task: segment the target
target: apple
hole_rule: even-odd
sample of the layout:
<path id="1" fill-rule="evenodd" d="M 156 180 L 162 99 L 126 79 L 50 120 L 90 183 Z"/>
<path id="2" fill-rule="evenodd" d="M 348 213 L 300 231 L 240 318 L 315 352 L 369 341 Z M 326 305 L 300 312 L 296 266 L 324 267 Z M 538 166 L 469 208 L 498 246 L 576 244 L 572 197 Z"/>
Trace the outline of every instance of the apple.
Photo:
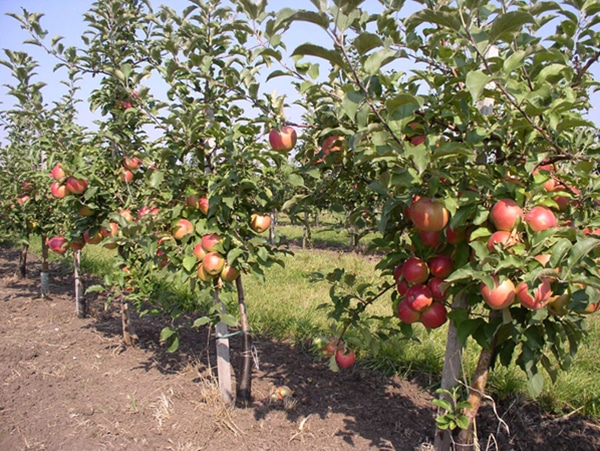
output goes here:
<path id="1" fill-rule="evenodd" d="M 429 266 L 431 274 L 435 277 L 439 278 L 444 279 L 450 275 L 454 269 L 452 258 L 449 255 L 441 254 L 435 256 L 429 260 Z"/>
<path id="2" fill-rule="evenodd" d="M 394 270 L 394 279 L 397 283 L 398 281 L 398 280 L 402 278 L 402 273 L 404 264 L 402 263 L 401 263 L 397 265 Z"/>
<path id="3" fill-rule="evenodd" d="M 146 216 L 149 215 L 155 218 L 159 211 L 159 208 L 155 207 L 143 206 L 145 207 L 140 208 L 137 213 L 138 219 L 141 219 Z"/>
<path id="4" fill-rule="evenodd" d="M 128 170 L 131 171 L 136 171 L 141 166 L 142 160 L 137 157 L 128 157 L 126 156 L 123 160 L 123 167 Z"/>
<path id="5" fill-rule="evenodd" d="M 84 179 L 79 179 L 72 176 L 68 176 L 65 182 L 66 189 L 71 193 L 79 195 L 83 193 L 86 189 L 88 185 L 88 181 Z"/>
<path id="6" fill-rule="evenodd" d="M 504 279 L 500 284 L 498 276 L 493 275 L 494 283 L 492 289 L 484 283 L 481 283 L 480 288 L 480 292 L 484 300 L 489 307 L 494 310 L 500 310 L 510 306 L 514 302 L 515 296 L 515 287 L 512 281 L 508 279 Z"/>
<path id="7" fill-rule="evenodd" d="M 506 231 L 497 231 L 492 233 L 487 242 L 487 248 L 490 253 L 496 253 L 496 244 L 499 244 L 502 249 L 507 249 L 515 245 L 518 241 L 516 237 L 511 234 L 513 233 Z"/>
<path id="8" fill-rule="evenodd" d="M 570 296 L 568 293 L 564 293 L 561 295 L 552 296 L 549 300 L 547 307 L 550 312 L 557 316 L 563 316 L 567 314 L 569 309 L 568 307 Z"/>
<path id="9" fill-rule="evenodd" d="M 551 228 L 556 227 L 558 222 L 556 217 L 553 212 L 549 208 L 542 206 L 535 206 L 524 216 L 525 222 L 535 231 L 542 231 Z"/>
<path id="10" fill-rule="evenodd" d="M 94 210 L 92 210 L 89 206 L 85 205 L 82 205 L 78 211 L 78 214 L 85 217 L 90 217 L 94 215 Z"/>
<path id="11" fill-rule="evenodd" d="M 334 135 L 328 137 L 323 141 L 322 145 L 323 155 L 327 155 L 333 152 L 338 152 L 342 150 L 342 146 L 345 139 L 343 136 Z"/>
<path id="12" fill-rule="evenodd" d="M 28 202 L 31 198 L 29 195 L 24 195 L 17 198 L 17 203 L 21 206 L 22 206 Z"/>
<path id="13" fill-rule="evenodd" d="M 134 174 L 131 170 L 125 169 L 124 169 L 121 174 L 120 177 L 122 181 L 126 183 L 130 183 L 132 182 L 134 178 Z"/>
<path id="14" fill-rule="evenodd" d="M 222 237 L 216 233 L 209 233 L 211 234 L 204 235 L 201 240 L 201 245 L 205 252 L 215 252 L 218 244 L 222 243 Z"/>
<path id="15" fill-rule="evenodd" d="M 173 228 L 172 232 L 174 238 L 180 240 L 186 236 L 194 232 L 194 226 L 189 220 L 185 219 L 179 219 Z"/>
<path id="16" fill-rule="evenodd" d="M 409 286 L 407 282 L 406 281 L 402 279 L 398 279 L 398 280 L 396 283 L 398 293 L 402 296 L 404 296 L 405 295 L 407 291 Z"/>
<path id="17" fill-rule="evenodd" d="M 336 351 L 335 358 L 337 365 L 341 368 L 349 368 L 353 366 L 356 360 L 355 356 L 355 352 L 351 349 L 346 349 L 341 347 Z"/>
<path id="18" fill-rule="evenodd" d="M 157 263 L 160 268 L 164 268 L 168 263 L 169 260 L 167 255 L 164 250 L 160 249 L 158 249 L 156 253 L 156 255 L 158 259 Z"/>
<path id="19" fill-rule="evenodd" d="M 409 216 L 414 225 L 418 230 L 427 231 L 442 231 L 447 224 L 449 219 L 449 213 L 442 202 L 438 200 L 429 198 L 420 198 L 411 205 L 409 211 Z"/>
<path id="20" fill-rule="evenodd" d="M 414 311 L 421 312 L 428 307 L 433 303 L 433 295 L 430 289 L 426 285 L 422 284 L 417 284 L 409 287 L 405 295 L 405 301 Z"/>
<path id="21" fill-rule="evenodd" d="M 238 270 L 232 266 L 227 262 L 225 262 L 225 263 L 222 270 L 220 274 L 221 279 L 225 281 L 232 282 L 236 280 L 240 274 Z"/>
<path id="22" fill-rule="evenodd" d="M 279 130 L 275 129 L 271 129 L 269 136 L 269 142 L 273 150 L 286 153 L 291 151 L 296 144 L 297 138 L 297 134 L 293 127 L 287 125 L 283 125 Z"/>
<path id="23" fill-rule="evenodd" d="M 208 213 L 209 207 L 209 201 L 207 197 L 206 196 L 202 196 L 199 200 L 197 206 L 198 204 L 197 208 L 205 215 Z"/>
<path id="24" fill-rule="evenodd" d="M 426 141 L 426 137 L 423 135 L 416 135 L 410 139 L 410 144 L 414 146 L 417 146 L 424 143 Z"/>
<path id="25" fill-rule="evenodd" d="M 437 301 L 444 301 L 446 298 L 448 287 L 443 288 L 443 284 L 445 283 L 445 280 L 437 277 L 433 277 L 427 282 L 427 286 L 430 290 L 432 294 L 434 302 Z"/>
<path id="26" fill-rule="evenodd" d="M 63 255 L 69 248 L 67 239 L 62 236 L 55 236 L 47 240 L 48 248 L 58 254 Z"/>
<path id="27" fill-rule="evenodd" d="M 324 357 L 329 358 L 330 358 L 337 352 L 338 348 L 338 343 L 337 339 L 331 337 L 328 341 L 321 349 L 322 352 Z"/>
<path id="28" fill-rule="evenodd" d="M 66 174 L 65 173 L 60 162 L 53 167 L 51 171 L 51 175 L 56 181 L 60 182 L 64 179 Z"/>
<path id="29" fill-rule="evenodd" d="M 531 293 L 530 288 L 528 283 L 522 282 L 517 285 L 516 290 L 517 297 L 520 303 L 527 308 L 538 309 L 545 307 L 549 302 L 553 295 L 550 282 L 548 279 L 542 279 L 538 286 L 533 289 L 533 296 Z"/>
<path id="30" fill-rule="evenodd" d="M 398 304 L 397 314 L 400 320 L 407 324 L 411 324 L 419 321 L 420 319 L 421 313 L 416 311 L 412 309 L 405 299 Z"/>
<path id="31" fill-rule="evenodd" d="M 85 241 L 83 237 L 79 237 L 72 240 L 69 245 L 70 248 L 75 251 L 77 250 L 81 250 L 85 245 Z"/>
<path id="32" fill-rule="evenodd" d="M 271 215 L 266 215 L 252 214 L 250 224 L 251 229 L 258 233 L 262 233 L 267 230 L 268 230 L 271 224 Z"/>
<path id="33" fill-rule="evenodd" d="M 198 208 L 199 196 L 195 194 L 191 194 L 187 196 L 185 200 L 187 206 L 194 208 Z"/>
<path id="34" fill-rule="evenodd" d="M 210 275 L 205 271 L 202 263 L 198 265 L 197 273 L 199 278 L 199 279 L 205 282 L 213 281 L 214 277 L 215 276 Z"/>
<path id="35" fill-rule="evenodd" d="M 447 320 L 447 311 L 445 306 L 441 303 L 433 303 L 432 305 L 421 312 L 420 320 L 423 325 L 429 329 L 434 329 L 442 326 Z"/>
<path id="36" fill-rule="evenodd" d="M 101 230 L 97 228 L 97 231 L 93 233 L 88 229 L 86 230 L 85 230 L 83 235 L 84 239 L 87 244 L 96 244 L 100 243 L 103 239 L 104 237 Z"/>
<path id="37" fill-rule="evenodd" d="M 193 249 L 193 253 L 197 258 L 198 260 L 202 260 L 205 255 L 206 255 L 206 251 L 204 249 L 202 245 L 202 243 L 198 243 Z"/>
<path id="38" fill-rule="evenodd" d="M 123 217 L 126 221 L 131 222 L 135 221 L 130 210 L 128 209 L 123 209 L 119 211 L 119 215 Z"/>
<path id="39" fill-rule="evenodd" d="M 465 241 L 466 237 L 466 232 L 465 228 L 461 227 L 454 229 L 449 226 L 445 227 L 445 234 L 447 242 L 451 244 L 459 244 Z"/>
<path id="40" fill-rule="evenodd" d="M 497 230 L 506 231 L 511 231 L 518 223 L 519 219 L 523 217 L 523 212 L 520 206 L 512 199 L 501 199 L 494 204 L 491 210 L 490 215 L 492 221 Z"/>
<path id="41" fill-rule="evenodd" d="M 426 231 L 418 230 L 417 234 L 420 238 L 423 245 L 429 247 L 436 248 L 442 241 L 442 236 L 441 232 L 437 231 Z"/>
<path id="42" fill-rule="evenodd" d="M 428 264 L 424 261 L 418 257 L 410 257 L 405 261 L 403 266 L 402 275 L 408 284 L 417 284 L 424 283 L 428 278 L 430 274 L 430 270 Z"/>
<path id="43" fill-rule="evenodd" d="M 546 267 L 546 266 L 550 260 L 551 256 L 551 254 L 539 254 L 541 255 L 537 255 L 533 258 L 536 260 L 544 267 Z"/>
<path id="44" fill-rule="evenodd" d="M 216 252 L 209 252 L 203 257 L 202 264 L 203 268 L 206 273 L 211 276 L 216 276 L 220 274 L 224 268 L 225 262 L 224 258 L 220 254 Z"/>
<path id="45" fill-rule="evenodd" d="M 62 198 L 66 197 L 69 193 L 69 191 L 65 185 L 56 181 L 51 184 L 51 192 L 54 197 L 58 198 Z"/>

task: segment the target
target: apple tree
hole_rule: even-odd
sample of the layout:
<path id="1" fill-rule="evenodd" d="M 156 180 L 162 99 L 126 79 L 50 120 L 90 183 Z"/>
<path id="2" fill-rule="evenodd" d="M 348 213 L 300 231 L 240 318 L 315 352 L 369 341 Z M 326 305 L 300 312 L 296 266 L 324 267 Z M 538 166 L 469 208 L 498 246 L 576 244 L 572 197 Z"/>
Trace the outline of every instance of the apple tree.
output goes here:
<path id="1" fill-rule="evenodd" d="M 402 1 L 382 1 L 382 12 L 374 14 L 360 8 L 363 1 L 313 2 L 315 10 L 280 10 L 271 28 L 272 32 L 298 25 L 317 27 L 329 36 L 331 45 L 306 43 L 293 50 L 298 62 L 289 75 L 296 77 L 306 105 L 325 105 L 332 118 L 330 129 L 314 130 L 318 137 L 334 132 L 343 135 L 355 180 L 369 180 L 365 192 L 382 200 L 383 208 L 377 212 L 378 248 L 387 253 L 378 266 L 387 276 L 378 286 L 356 285 L 357 278 L 338 269 L 327 276 L 332 285 L 332 317 L 342 322 L 340 337 L 352 326 L 376 352 L 381 339 L 401 332 L 410 336 L 419 321 L 428 328 L 441 327 L 449 317 L 447 351 L 440 398 L 436 449 L 471 447 L 476 439 L 473 426 L 491 368 L 516 362 L 527 376 L 530 393 L 539 394 L 543 385 L 542 369 L 552 377 L 569 366 L 585 331 L 584 313 L 594 311 L 599 304 L 598 248 L 597 130 L 585 116 L 590 107 L 589 94 L 596 85 L 589 68 L 598 60 L 598 7 L 592 2 L 420 2 L 418 11 L 405 15 Z M 466 391 L 460 392 L 462 347 L 476 343 L 481 349 L 479 361 Z M 367 307 L 391 291 L 391 315 L 400 319 L 369 317 Z M 318 71 L 315 58 L 326 62 L 331 70 L 321 79 L 302 76 Z"/>

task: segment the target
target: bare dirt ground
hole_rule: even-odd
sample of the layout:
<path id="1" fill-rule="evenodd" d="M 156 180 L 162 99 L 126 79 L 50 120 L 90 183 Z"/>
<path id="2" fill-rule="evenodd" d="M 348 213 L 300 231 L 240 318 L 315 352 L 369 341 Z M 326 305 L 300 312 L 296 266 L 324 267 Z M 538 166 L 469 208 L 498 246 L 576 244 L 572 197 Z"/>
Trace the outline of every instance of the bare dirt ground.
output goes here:
<path id="1" fill-rule="evenodd" d="M 0 440 L 0 451 L 23 450 L 201 450 L 427 450 L 432 448 L 434 416 L 430 381 L 421 376 L 409 381 L 398 377 L 386 378 L 358 367 L 334 374 L 312 356 L 281 342 L 255 339 L 258 355 L 258 368 L 253 368 L 252 405 L 226 408 L 221 404 L 211 370 L 215 364 L 211 355 L 212 345 L 205 330 L 185 332 L 178 353 L 168 353 L 159 343 L 159 333 L 164 324 L 150 318 L 135 319 L 141 343 L 139 348 L 125 348 L 120 340 L 121 320 L 115 309 L 106 311 L 101 299 L 90 299 L 90 316 L 80 320 L 75 314 L 72 277 L 57 266 L 52 266 L 51 299 L 39 298 L 39 261 L 31 255 L 28 280 L 14 278 L 19 252 L 0 246 Z M 600 424 L 576 415 L 553 417 L 543 414 L 535 404 L 508 400 L 496 405 L 497 413 L 509 427 L 510 432 L 500 425 L 490 405 L 484 406 L 478 426 L 483 450 L 600 450 Z M 270 396 L 276 386 L 288 385 L 295 393 L 290 403 L 270 402 Z M 239 343 L 232 339 L 232 365 L 236 368 Z"/>

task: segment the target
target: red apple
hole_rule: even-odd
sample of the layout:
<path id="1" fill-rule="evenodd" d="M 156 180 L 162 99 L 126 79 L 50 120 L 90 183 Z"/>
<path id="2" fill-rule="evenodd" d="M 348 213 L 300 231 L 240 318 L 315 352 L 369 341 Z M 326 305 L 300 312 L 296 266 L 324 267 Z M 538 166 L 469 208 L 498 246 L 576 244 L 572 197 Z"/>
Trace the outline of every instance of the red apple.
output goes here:
<path id="1" fill-rule="evenodd" d="M 518 242 L 515 236 L 513 236 L 511 232 L 505 231 L 496 231 L 490 236 L 487 242 L 487 248 L 490 253 L 496 253 L 496 244 L 499 244 L 502 249 L 507 249 L 514 245 Z"/>
<path id="2" fill-rule="evenodd" d="M 426 327 L 430 329 L 434 329 L 442 326 L 447 320 L 447 311 L 445 306 L 441 303 L 433 303 L 432 305 L 421 312 L 420 320 L 422 324 Z"/>
<path id="3" fill-rule="evenodd" d="M 435 231 L 426 231 L 418 230 L 417 234 L 421 239 L 422 245 L 434 248 L 441 244 L 442 240 L 442 236 L 441 232 Z"/>
<path id="4" fill-rule="evenodd" d="M 438 200 L 427 198 L 420 198 L 410 206 L 409 216 L 414 225 L 418 230 L 427 231 L 442 231 L 447 224 L 449 219 L 449 213 L 442 202 Z"/>
<path id="5" fill-rule="evenodd" d="M 67 251 L 69 247 L 67 239 L 62 236 L 55 236 L 47 240 L 47 244 L 49 249 L 50 249 L 56 253 L 62 255 Z"/>
<path id="6" fill-rule="evenodd" d="M 17 198 L 17 203 L 21 206 L 22 206 L 28 202 L 31 198 L 29 195 L 24 195 Z"/>
<path id="7" fill-rule="evenodd" d="M 404 296 L 405 295 L 407 291 L 409 286 L 407 282 L 406 281 L 402 279 L 398 279 L 397 283 L 396 281 L 397 289 L 398 293 L 402 296 Z"/>
<path id="8" fill-rule="evenodd" d="M 137 157 L 125 157 L 123 160 L 123 167 L 128 170 L 131 171 L 135 171 L 141 166 L 142 160 Z"/>
<path id="9" fill-rule="evenodd" d="M 224 266 L 220 274 L 221 279 L 225 281 L 232 282 L 236 280 L 239 275 L 239 271 L 228 263 L 229 262 L 225 262 Z"/>
<path id="10" fill-rule="evenodd" d="M 224 267 L 225 262 L 222 256 L 216 252 L 209 252 L 203 257 L 202 264 L 204 270 L 207 274 L 212 276 L 216 276 L 220 274 Z"/>
<path id="11" fill-rule="evenodd" d="M 421 312 L 428 307 L 433 303 L 433 295 L 430 289 L 426 285 L 422 284 L 417 284 L 409 287 L 405 295 L 405 301 L 414 311 Z"/>
<path id="12" fill-rule="evenodd" d="M 553 295 L 550 282 L 548 279 L 542 279 L 538 285 L 533 288 L 533 295 L 528 283 L 522 282 L 517 285 L 516 290 L 517 297 L 520 303 L 527 308 L 538 309 L 545 307 L 549 302 Z"/>
<path id="13" fill-rule="evenodd" d="M 131 222 L 134 220 L 130 210 L 128 209 L 123 209 L 119 211 L 120 216 L 122 216 L 126 221 Z"/>
<path id="14" fill-rule="evenodd" d="M 424 143 L 426 141 L 426 137 L 423 135 L 416 135 L 410 139 L 410 144 L 414 146 L 417 146 Z"/>
<path id="15" fill-rule="evenodd" d="M 86 243 L 91 244 L 96 244 L 100 243 L 103 239 L 104 237 L 101 230 L 99 229 L 92 233 L 89 228 L 88 230 L 85 230 L 83 236 Z"/>
<path id="16" fill-rule="evenodd" d="M 434 303 L 436 301 L 440 302 L 445 300 L 447 295 L 448 287 L 443 287 L 445 280 L 437 277 L 433 277 L 428 280 L 427 285 L 431 292 L 433 297 Z"/>
<path id="17" fill-rule="evenodd" d="M 121 174 L 120 177 L 122 181 L 126 183 L 130 183 L 132 182 L 134 178 L 134 174 L 131 170 L 125 169 L 124 169 Z"/>
<path id="18" fill-rule="evenodd" d="M 480 292 L 484 300 L 489 307 L 494 310 L 500 310 L 510 306 L 514 302 L 515 296 L 515 287 L 512 281 L 505 279 L 500 283 L 498 276 L 493 276 L 494 280 L 494 286 L 490 289 L 484 282 L 480 286 Z"/>
<path id="19" fill-rule="evenodd" d="M 88 185 L 87 180 L 83 179 L 79 179 L 72 176 L 68 176 L 65 182 L 66 189 L 71 193 L 79 195 L 83 193 L 86 189 Z"/>
<path id="20" fill-rule="evenodd" d="M 491 210 L 490 215 L 491 219 L 497 230 L 506 231 L 511 231 L 517 224 L 520 218 L 522 218 L 523 214 L 521 207 L 512 199 L 501 199 L 495 203 Z"/>
<path id="21" fill-rule="evenodd" d="M 180 240 L 186 236 L 194 232 L 194 226 L 189 220 L 185 219 L 179 219 L 175 225 L 172 231 L 174 238 Z"/>
<path id="22" fill-rule="evenodd" d="M 323 142 L 322 146 L 323 154 L 325 155 L 342 150 L 342 146 L 345 139 L 343 136 L 334 135 L 326 138 Z"/>
<path id="23" fill-rule="evenodd" d="M 51 192 L 54 197 L 58 198 L 62 198 L 66 197 L 69 193 L 69 191 L 65 185 L 56 181 L 51 184 Z"/>
<path id="24" fill-rule="evenodd" d="M 204 251 L 209 252 L 215 252 L 218 244 L 222 242 L 221 236 L 215 233 L 209 233 L 211 234 L 204 235 L 201 240 L 201 244 Z"/>
<path id="25" fill-rule="evenodd" d="M 296 132 L 293 127 L 285 125 L 280 128 L 280 130 L 272 129 L 269 134 L 269 141 L 271 146 L 273 150 L 286 153 L 292 150 L 295 145 L 297 140 L 297 136 Z"/>
<path id="26" fill-rule="evenodd" d="M 542 231 L 551 228 L 556 227 L 558 222 L 556 217 L 553 212 L 549 208 L 541 206 L 535 206 L 526 214 L 524 218 L 526 223 L 535 231 Z"/>
<path id="27" fill-rule="evenodd" d="M 444 279 L 450 275 L 454 269 L 452 258 L 449 255 L 441 254 L 435 256 L 429 260 L 429 267 L 432 276 Z"/>
<path id="28" fill-rule="evenodd" d="M 214 276 L 210 275 L 205 271 L 202 263 L 198 265 L 197 273 L 200 280 L 207 282 L 214 280 Z"/>
<path id="29" fill-rule="evenodd" d="M 411 257 L 406 260 L 404 264 L 402 273 L 403 277 L 408 284 L 417 284 L 424 283 L 428 279 L 430 272 L 429 267 L 426 262 L 421 259 L 417 257 Z"/>
<path id="30" fill-rule="evenodd" d="M 197 207 L 205 216 L 208 212 L 209 208 L 209 201 L 207 197 L 206 196 L 202 196 L 198 201 Z"/>
<path id="31" fill-rule="evenodd" d="M 81 250 L 85 245 L 85 241 L 83 237 L 79 237 L 72 240 L 69 245 L 70 248 L 75 251 L 77 250 Z"/>
<path id="32" fill-rule="evenodd" d="M 347 350 L 341 347 L 336 351 L 335 358 L 337 365 L 341 368 L 349 368 L 353 366 L 355 362 L 355 352 L 351 349 Z"/>
<path id="33" fill-rule="evenodd" d="M 252 214 L 250 224 L 251 229 L 257 233 L 261 233 L 269 229 L 271 223 L 271 219 L 270 215 L 266 215 Z"/>
<path id="34" fill-rule="evenodd" d="M 401 321 L 407 324 L 411 324 L 419 321 L 421 313 L 416 311 L 412 309 L 405 299 L 398 304 L 397 315 Z"/>
<path id="35" fill-rule="evenodd" d="M 51 171 L 52 176 L 56 181 L 60 182 L 64 179 L 66 174 L 65 173 L 62 167 L 62 163 L 59 163 L 55 165 Z"/>
<path id="36" fill-rule="evenodd" d="M 330 358 L 336 353 L 338 348 L 338 344 L 337 339 L 333 338 L 330 338 L 327 343 L 323 346 L 321 350 L 325 358 Z"/>
<path id="37" fill-rule="evenodd" d="M 398 280 L 402 278 L 403 264 L 404 263 L 401 263 L 396 266 L 394 270 L 394 279 L 397 283 L 398 281 Z"/>
<path id="38" fill-rule="evenodd" d="M 202 243 L 198 243 L 193 249 L 193 253 L 197 258 L 198 260 L 202 260 L 205 255 L 206 255 L 206 251 L 204 249 L 202 245 Z"/>
<path id="39" fill-rule="evenodd" d="M 454 229 L 449 226 L 445 227 L 445 233 L 447 242 L 455 245 L 464 242 L 466 236 L 466 232 L 465 228 L 461 227 L 456 229 Z"/>

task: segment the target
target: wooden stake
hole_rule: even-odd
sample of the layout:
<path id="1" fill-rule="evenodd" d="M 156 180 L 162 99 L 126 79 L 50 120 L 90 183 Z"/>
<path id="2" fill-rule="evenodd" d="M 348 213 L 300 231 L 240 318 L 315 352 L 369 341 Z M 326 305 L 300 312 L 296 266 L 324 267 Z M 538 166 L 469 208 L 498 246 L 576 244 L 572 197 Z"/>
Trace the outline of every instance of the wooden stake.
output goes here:
<path id="1" fill-rule="evenodd" d="M 241 368 L 237 391 L 237 396 L 238 400 L 247 403 L 251 401 L 252 366 L 253 359 L 252 352 L 252 338 L 250 334 L 250 329 L 247 314 L 247 309 L 241 275 L 236 280 L 236 286 L 238 294 L 238 301 L 240 312 L 241 327 L 243 334 L 243 344 Z"/>
<path id="2" fill-rule="evenodd" d="M 86 303 L 85 299 L 83 295 L 83 284 L 81 280 L 80 272 L 81 252 L 79 249 L 74 252 L 74 281 L 75 291 L 76 309 L 76 313 L 79 318 L 84 318 L 86 314 Z"/>
<path id="3" fill-rule="evenodd" d="M 216 341 L 217 369 L 220 395 L 223 402 L 228 405 L 233 401 L 230 356 L 230 351 L 227 325 L 221 321 L 216 325 Z M 221 313 L 225 313 L 226 311 L 225 305 L 219 300 L 219 288 L 215 286 L 214 297 L 214 303 L 220 306 Z"/>

